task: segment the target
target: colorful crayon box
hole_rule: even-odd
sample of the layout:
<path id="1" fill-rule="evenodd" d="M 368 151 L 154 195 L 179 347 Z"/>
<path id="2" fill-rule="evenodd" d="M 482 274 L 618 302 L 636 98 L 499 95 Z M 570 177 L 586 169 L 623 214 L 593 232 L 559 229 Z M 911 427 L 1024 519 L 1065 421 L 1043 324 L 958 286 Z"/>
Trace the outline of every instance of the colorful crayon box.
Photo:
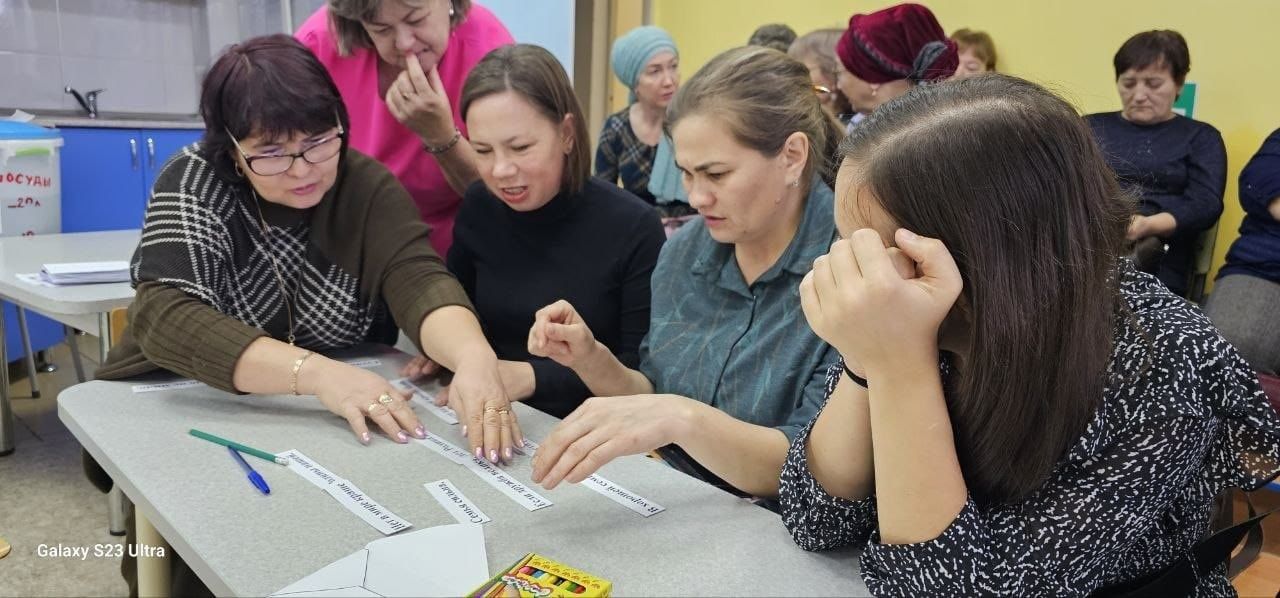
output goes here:
<path id="1" fill-rule="evenodd" d="M 611 582 L 567 566 L 542 556 L 530 552 L 509 568 L 501 572 L 468 594 L 472 598 L 495 598 L 499 597 L 522 598 L 608 598 L 611 592 Z"/>

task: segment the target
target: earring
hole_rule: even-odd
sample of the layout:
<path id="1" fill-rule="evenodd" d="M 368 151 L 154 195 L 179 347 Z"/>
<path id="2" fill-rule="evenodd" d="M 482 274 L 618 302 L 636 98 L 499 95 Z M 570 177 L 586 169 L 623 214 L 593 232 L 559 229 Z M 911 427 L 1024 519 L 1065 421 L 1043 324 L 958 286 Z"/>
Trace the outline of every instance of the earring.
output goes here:
<path id="1" fill-rule="evenodd" d="M 449 9 L 448 14 L 451 18 L 455 16 L 455 10 L 452 5 L 452 2 L 451 5 Z"/>
<path id="2" fill-rule="evenodd" d="M 871 95 L 872 97 L 876 97 L 878 91 L 878 87 L 872 87 L 871 90 Z"/>
<path id="3" fill-rule="evenodd" d="M 789 187 L 794 188 L 798 188 L 800 183 L 799 179 L 791 181 L 788 185 Z"/>

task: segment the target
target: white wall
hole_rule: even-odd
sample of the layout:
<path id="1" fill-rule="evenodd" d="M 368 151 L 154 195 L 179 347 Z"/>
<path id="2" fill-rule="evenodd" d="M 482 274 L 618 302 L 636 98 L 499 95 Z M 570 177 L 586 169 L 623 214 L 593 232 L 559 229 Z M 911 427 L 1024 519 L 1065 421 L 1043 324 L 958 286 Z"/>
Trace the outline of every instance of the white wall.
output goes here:
<path id="1" fill-rule="evenodd" d="M 574 0 L 481 0 L 477 2 L 493 11 L 508 29 L 517 42 L 543 46 L 560 60 L 572 81 L 573 75 L 574 51 L 574 23 L 575 17 Z"/>

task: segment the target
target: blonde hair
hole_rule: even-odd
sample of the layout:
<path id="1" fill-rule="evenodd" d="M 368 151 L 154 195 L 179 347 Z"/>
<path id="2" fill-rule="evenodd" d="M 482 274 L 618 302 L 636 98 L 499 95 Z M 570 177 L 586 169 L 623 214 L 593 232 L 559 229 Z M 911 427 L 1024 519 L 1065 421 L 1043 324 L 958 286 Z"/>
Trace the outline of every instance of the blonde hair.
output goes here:
<path id="1" fill-rule="evenodd" d="M 777 156 L 791 135 L 797 131 L 809 138 L 809 155 L 805 165 L 803 184 L 808 186 L 815 174 L 825 178 L 830 168 L 830 157 L 843 134 L 822 109 L 806 68 L 802 63 L 774 49 L 757 46 L 745 46 L 722 52 L 701 68 L 680 89 L 668 108 L 665 126 L 668 135 L 681 119 L 696 114 L 713 115 L 727 125 L 730 134 L 741 144 L 766 156 Z"/>
<path id="2" fill-rule="evenodd" d="M 386 1 L 397 1 L 408 6 L 418 6 L 420 2 L 413 0 L 328 0 L 329 27 L 335 41 L 340 56 L 349 56 L 354 50 L 372 48 L 373 44 L 362 24 L 375 18 L 382 3 Z M 450 18 L 450 28 L 456 27 L 464 20 L 471 7 L 471 0 L 449 0 L 453 13 Z"/>
<path id="3" fill-rule="evenodd" d="M 962 52 L 967 49 L 972 50 L 975 56 L 984 62 L 988 71 L 995 72 L 997 68 L 997 54 L 994 42 L 991 36 L 985 32 L 963 28 L 954 32 L 950 37 L 956 42 L 958 47 L 957 51 Z"/>

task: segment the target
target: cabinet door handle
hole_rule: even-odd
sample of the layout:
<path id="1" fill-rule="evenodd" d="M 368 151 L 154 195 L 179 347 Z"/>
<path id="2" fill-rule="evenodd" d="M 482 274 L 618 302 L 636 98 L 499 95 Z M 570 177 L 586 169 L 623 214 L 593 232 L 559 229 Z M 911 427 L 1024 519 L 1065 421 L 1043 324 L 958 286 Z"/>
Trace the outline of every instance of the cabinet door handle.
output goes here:
<path id="1" fill-rule="evenodd" d="M 155 144 L 153 138 L 149 137 L 146 139 L 148 155 L 148 169 L 154 169 L 156 156 L 155 149 Z"/>
<path id="2" fill-rule="evenodd" d="M 139 167 L 139 162 L 138 143 L 136 139 L 131 138 L 129 140 L 131 156 L 131 168 L 136 171 Z"/>

